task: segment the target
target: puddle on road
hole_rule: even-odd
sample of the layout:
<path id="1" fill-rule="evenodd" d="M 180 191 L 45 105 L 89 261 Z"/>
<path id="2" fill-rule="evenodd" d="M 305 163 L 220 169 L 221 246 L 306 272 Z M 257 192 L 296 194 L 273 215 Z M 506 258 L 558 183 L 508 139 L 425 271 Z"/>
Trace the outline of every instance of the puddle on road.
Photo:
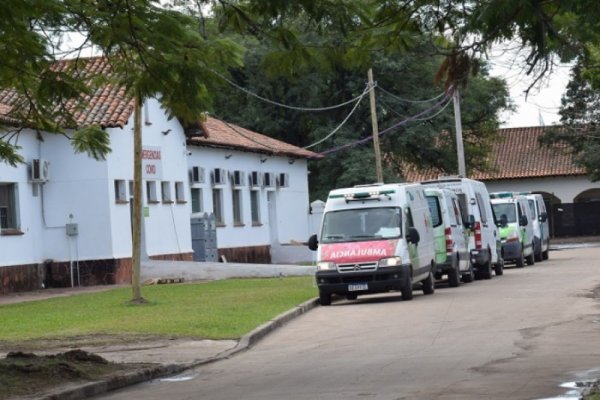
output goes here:
<path id="1" fill-rule="evenodd" d="M 594 369 L 580 372 L 574 374 L 577 381 L 565 382 L 559 385 L 560 388 L 567 389 L 565 393 L 556 397 L 550 397 L 536 400 L 566 400 L 581 399 L 584 390 L 591 387 L 600 377 L 600 369 Z"/>
<path id="2" fill-rule="evenodd" d="M 190 381 L 194 379 L 199 375 L 178 375 L 180 376 L 176 376 L 167 378 L 163 378 L 159 379 L 159 382 L 169 383 Z"/>

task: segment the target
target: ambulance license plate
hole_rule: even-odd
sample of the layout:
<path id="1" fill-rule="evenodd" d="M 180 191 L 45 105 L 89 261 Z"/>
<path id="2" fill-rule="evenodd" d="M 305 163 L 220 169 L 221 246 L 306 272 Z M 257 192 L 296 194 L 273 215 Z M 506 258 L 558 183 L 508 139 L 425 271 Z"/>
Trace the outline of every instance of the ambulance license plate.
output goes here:
<path id="1" fill-rule="evenodd" d="M 368 290 L 368 284 L 366 283 L 357 283 L 353 284 L 349 284 L 348 287 L 348 291 L 352 292 L 353 291 L 357 291 Z"/>

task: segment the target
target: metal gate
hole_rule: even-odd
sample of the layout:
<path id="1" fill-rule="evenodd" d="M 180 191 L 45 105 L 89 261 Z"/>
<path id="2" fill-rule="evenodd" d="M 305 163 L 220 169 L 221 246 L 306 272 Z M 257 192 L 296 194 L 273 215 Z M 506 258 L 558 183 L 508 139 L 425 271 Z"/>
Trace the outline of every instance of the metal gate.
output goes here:
<path id="1" fill-rule="evenodd" d="M 205 213 L 200 217 L 193 217 L 191 220 L 191 234 L 193 254 L 194 261 L 201 261 L 218 262 L 218 256 L 215 217 L 213 213 Z"/>
<path id="2" fill-rule="evenodd" d="M 554 204 L 552 208 L 551 228 L 552 236 L 557 237 L 583 236 L 596 235 L 600 235 L 600 202 L 594 201 L 595 202 L 573 203 L 566 203 Z"/>

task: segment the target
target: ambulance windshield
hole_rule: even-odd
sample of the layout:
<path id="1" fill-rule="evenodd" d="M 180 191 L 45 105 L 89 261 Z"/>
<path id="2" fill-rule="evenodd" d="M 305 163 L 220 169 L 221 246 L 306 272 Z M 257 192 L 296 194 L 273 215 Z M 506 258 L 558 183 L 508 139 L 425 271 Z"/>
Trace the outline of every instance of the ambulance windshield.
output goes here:
<path id="1" fill-rule="evenodd" d="M 517 221 L 516 216 L 516 212 L 514 203 L 497 203 L 492 205 L 494 213 L 499 220 L 503 220 L 503 215 L 506 216 L 506 223 L 514 223 Z"/>
<path id="2" fill-rule="evenodd" d="M 327 212 L 324 216 L 320 243 L 330 243 L 386 239 L 399 238 L 402 234 L 402 229 L 401 208 L 397 207 L 379 207 L 375 208 L 361 208 L 340 210 Z"/>

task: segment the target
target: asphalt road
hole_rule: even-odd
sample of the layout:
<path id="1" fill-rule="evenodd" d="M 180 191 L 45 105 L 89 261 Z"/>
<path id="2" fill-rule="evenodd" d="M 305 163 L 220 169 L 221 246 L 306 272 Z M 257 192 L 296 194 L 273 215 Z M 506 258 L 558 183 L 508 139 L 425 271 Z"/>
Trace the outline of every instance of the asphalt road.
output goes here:
<path id="1" fill-rule="evenodd" d="M 401 301 L 399 293 L 363 297 L 354 302 L 340 301 L 329 307 L 318 307 L 268 336 L 248 351 L 222 361 L 191 370 L 176 379 L 150 382 L 107 395 L 104 399 L 216 399 L 220 400 L 315 399 L 524 399 L 563 398 L 573 395 L 562 383 L 600 378 L 600 248 L 580 248 L 550 252 L 550 260 L 520 269 L 507 268 L 504 275 L 450 289 L 441 283 L 431 297 L 418 293 L 412 301 Z"/>

